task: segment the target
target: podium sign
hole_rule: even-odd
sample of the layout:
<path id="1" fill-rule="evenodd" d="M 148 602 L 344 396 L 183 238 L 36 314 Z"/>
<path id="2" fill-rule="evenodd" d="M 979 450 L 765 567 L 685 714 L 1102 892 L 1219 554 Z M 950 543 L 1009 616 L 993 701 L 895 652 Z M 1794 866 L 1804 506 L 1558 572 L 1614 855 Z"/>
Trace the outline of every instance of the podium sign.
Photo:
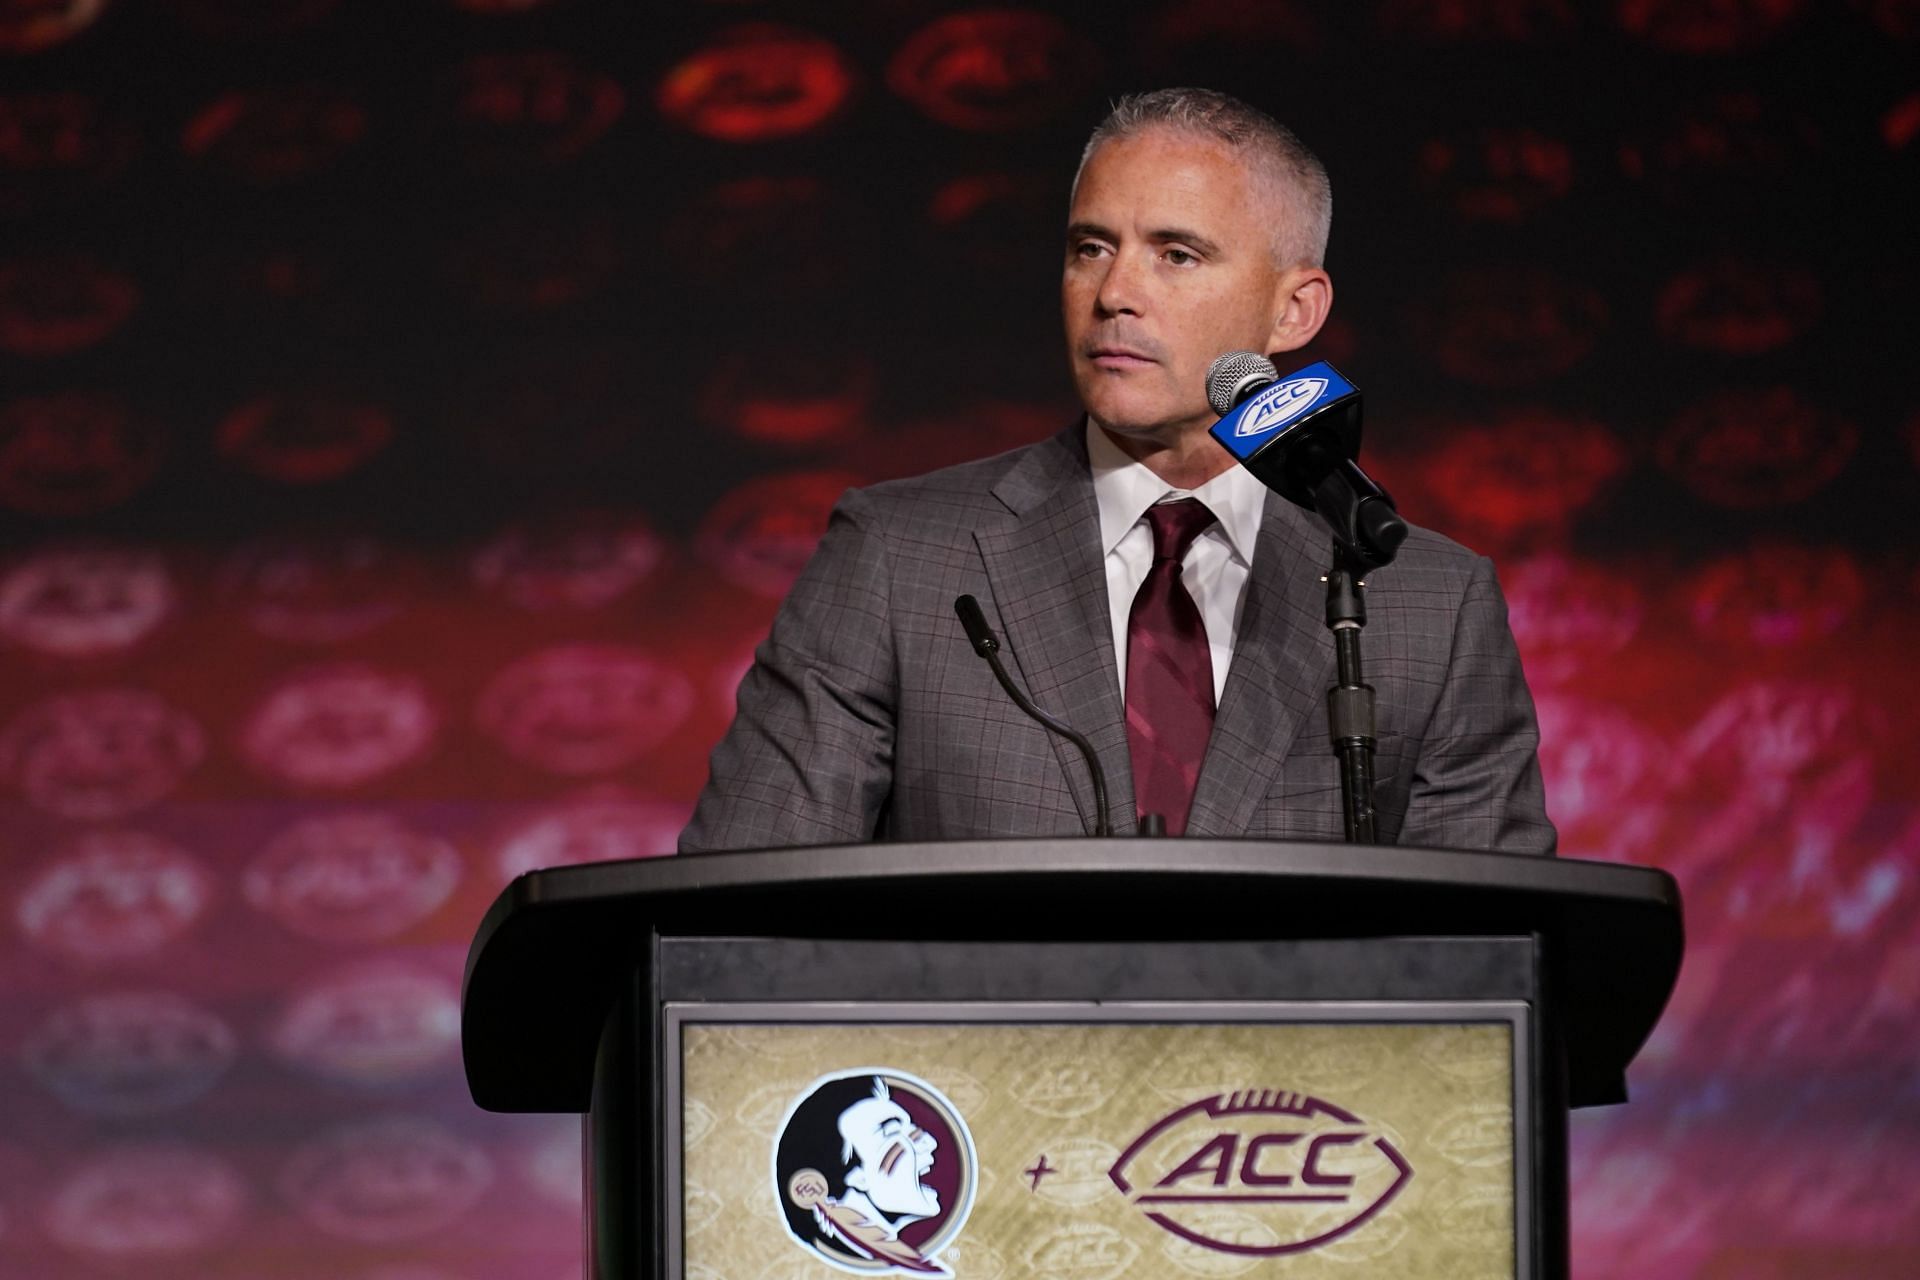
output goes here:
<path id="1" fill-rule="evenodd" d="M 1411 1278 L 1529 1274 L 1515 1257 L 1516 1222 L 1526 1220 L 1530 1153 L 1516 1141 L 1516 1092 L 1524 1089 L 1525 1006 L 1512 1003 L 1271 1003 L 1220 1005 L 898 1005 L 850 1010 L 844 1005 L 667 1006 L 667 1045 L 680 1047 L 668 1076 L 667 1185 L 682 1188 L 666 1239 L 668 1275 L 830 1280 L 838 1275 L 1097 1276 L 1111 1280 L 1238 1275 L 1284 1257 L 1287 1276 L 1309 1279 L 1385 1273 Z"/>
<path id="2" fill-rule="evenodd" d="M 1681 948 L 1678 896 L 1670 878 L 1650 869 L 1490 853 L 1236 841 L 1115 839 L 820 848 L 562 868 L 521 876 L 494 903 L 470 950 L 463 1002 L 463 1050 L 475 1101 L 494 1110 L 584 1112 L 590 1273 L 600 1280 L 829 1280 L 842 1276 L 949 1276 L 956 1280 L 1508 1276 L 1552 1280 L 1568 1275 L 1566 1110 L 1625 1100 L 1625 1068 L 1650 1031 L 1677 975 Z"/>

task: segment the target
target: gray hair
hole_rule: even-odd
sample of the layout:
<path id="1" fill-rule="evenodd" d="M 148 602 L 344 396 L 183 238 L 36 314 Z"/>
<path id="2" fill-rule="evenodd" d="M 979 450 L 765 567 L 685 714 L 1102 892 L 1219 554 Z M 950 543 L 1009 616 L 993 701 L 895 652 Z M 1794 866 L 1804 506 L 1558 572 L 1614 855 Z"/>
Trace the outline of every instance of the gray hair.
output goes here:
<path id="1" fill-rule="evenodd" d="M 1225 93 L 1201 88 L 1171 88 L 1120 97 L 1091 135 L 1082 154 L 1074 185 L 1094 151 L 1105 142 L 1126 138 L 1155 127 L 1174 129 L 1221 141 L 1242 154 L 1286 210 L 1275 231 L 1275 256 L 1279 265 L 1323 266 L 1330 229 L 1332 205 L 1330 183 L 1323 163 L 1291 131 L 1263 111 Z"/>

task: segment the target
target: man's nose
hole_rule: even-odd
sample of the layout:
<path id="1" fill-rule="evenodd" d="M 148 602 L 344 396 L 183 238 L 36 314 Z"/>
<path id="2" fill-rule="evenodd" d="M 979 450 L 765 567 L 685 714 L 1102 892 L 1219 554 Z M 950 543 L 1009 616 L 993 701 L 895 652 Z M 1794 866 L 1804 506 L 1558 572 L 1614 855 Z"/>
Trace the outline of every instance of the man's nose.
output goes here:
<path id="1" fill-rule="evenodd" d="M 1136 254 L 1124 250 L 1117 252 L 1109 262 L 1096 295 L 1096 305 L 1102 315 L 1141 315 L 1144 303 L 1145 282 L 1142 272 L 1145 265 Z"/>

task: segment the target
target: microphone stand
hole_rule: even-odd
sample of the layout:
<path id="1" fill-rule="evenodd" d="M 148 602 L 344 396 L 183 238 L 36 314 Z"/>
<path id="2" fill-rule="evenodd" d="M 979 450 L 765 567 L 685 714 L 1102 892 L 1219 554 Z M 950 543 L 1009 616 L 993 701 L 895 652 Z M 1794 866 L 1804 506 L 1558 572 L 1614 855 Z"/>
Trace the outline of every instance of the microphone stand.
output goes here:
<path id="1" fill-rule="evenodd" d="M 1364 566 L 1339 543 L 1334 544 L 1334 562 L 1324 579 L 1327 585 L 1325 619 L 1335 641 L 1338 683 L 1327 693 L 1330 733 L 1340 767 L 1346 838 L 1349 843 L 1376 843 L 1374 797 L 1375 709 L 1373 688 L 1362 681 L 1360 635 L 1366 621 Z"/>
<path id="2" fill-rule="evenodd" d="M 1347 842 L 1371 844 L 1377 841 L 1374 795 L 1375 695 L 1362 676 L 1360 633 L 1366 622 L 1364 574 L 1391 562 L 1410 531 L 1387 492 L 1358 465 L 1362 403 L 1359 390 L 1325 362 L 1312 365 L 1278 387 L 1282 394 L 1311 394 L 1306 403 L 1257 401 L 1280 377 L 1271 362 L 1253 351 L 1222 356 L 1208 371 L 1208 403 L 1222 418 L 1211 429 L 1214 439 L 1271 490 L 1317 516 L 1333 536 L 1333 564 L 1323 579 L 1327 586 L 1325 618 L 1336 645 L 1338 683 L 1327 692 L 1330 735 L 1339 764 Z M 1249 424 L 1243 417 L 1223 435 L 1228 415 L 1243 411 L 1266 415 Z M 1265 442 L 1248 446 L 1247 436 L 1269 436 Z"/>

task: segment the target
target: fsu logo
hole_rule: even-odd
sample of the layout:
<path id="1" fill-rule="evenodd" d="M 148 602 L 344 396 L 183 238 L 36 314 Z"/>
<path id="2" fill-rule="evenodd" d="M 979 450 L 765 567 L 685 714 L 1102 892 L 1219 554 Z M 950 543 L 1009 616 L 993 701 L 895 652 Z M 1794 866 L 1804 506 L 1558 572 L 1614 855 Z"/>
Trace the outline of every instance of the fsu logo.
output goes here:
<path id="1" fill-rule="evenodd" d="M 172 0 L 170 8 L 197 33 L 218 39 L 245 39 L 281 35 L 318 22 L 336 6 L 338 0 Z"/>
<path id="2" fill-rule="evenodd" d="M 1607 326 L 1609 317 L 1606 301 L 1598 291 L 1539 268 L 1486 267 L 1453 273 L 1429 296 L 1409 308 L 1410 327 L 1446 375 L 1480 387 L 1507 388 L 1529 385 L 1568 372 L 1590 355 Z"/>
<path id="3" fill-rule="evenodd" d="M 1781 384 L 1766 388 L 1729 388 L 1714 392 L 1682 409 L 1656 444 L 1655 456 L 1661 467 L 1707 503 L 1731 509 L 1754 509 L 1803 502 L 1836 479 L 1851 459 L 1860 439 L 1860 428 L 1806 398 L 1792 386 Z"/>
<path id="4" fill-rule="evenodd" d="M 1798 17 L 1805 0 L 1745 0 L 1739 3 L 1696 3 L 1691 0 L 1622 0 L 1618 7 L 1618 19 L 1625 32 L 1663 51 L 1697 55 L 1748 53 L 1773 38 Z"/>
<path id="5" fill-rule="evenodd" d="M 208 163 L 243 181 L 267 184 L 300 180 L 333 166 L 364 138 L 367 127 L 366 109 L 341 91 L 318 85 L 297 85 L 270 89 L 229 91 L 214 100 L 189 122 L 182 133 L 181 147 L 188 156 Z"/>
<path id="6" fill-rule="evenodd" d="M 1378 22 L 1385 33 L 1433 42 L 1481 41 L 1516 43 L 1542 43 L 1575 27 L 1578 17 L 1566 0 L 1389 0 L 1380 7 Z"/>
<path id="7" fill-rule="evenodd" d="M 1422 185 L 1448 204 L 1462 220 L 1517 225 L 1566 197 L 1574 184 L 1575 168 L 1572 150 L 1566 142 L 1526 128 L 1500 128 L 1434 137 L 1422 146 L 1418 167 Z"/>
<path id="8" fill-rule="evenodd" d="M 493 1162 L 482 1147 L 430 1119 L 414 1116 L 397 1116 L 336 1128 L 297 1148 L 279 1176 L 280 1194 L 306 1222 L 333 1237 L 369 1245 L 386 1245 L 430 1235 L 458 1219 L 483 1196 L 494 1179 Z"/>
<path id="9" fill-rule="evenodd" d="M 122 1143 L 107 1149 L 55 1185 L 42 1218 L 49 1236 L 57 1243 L 98 1263 L 133 1266 L 143 1261 L 169 1262 L 214 1247 L 244 1220 L 250 1196 L 245 1178 L 223 1158 L 200 1148 L 177 1143 Z"/>
<path id="10" fill-rule="evenodd" d="M 1663 338 L 1685 347 L 1741 357 L 1762 355 L 1786 346 L 1804 334 L 1819 319 L 1824 295 L 1818 276 L 1802 267 L 1724 255 L 1679 273 L 1662 288 L 1656 308 L 1656 326 Z"/>
<path id="11" fill-rule="evenodd" d="M 971 1211 L 977 1180 L 977 1160 L 970 1132 L 953 1103 L 928 1083 L 890 1068 L 872 1068 L 826 1076 L 810 1085 L 789 1107 L 776 1136 L 772 1174 L 774 1195 L 794 1239 L 805 1249 L 837 1269 L 857 1275 L 949 1276 L 953 1273 L 935 1258 L 954 1239 Z"/>
<path id="12" fill-rule="evenodd" d="M 888 67 L 888 81 L 892 89 L 941 125 L 973 131 L 1010 130 L 1051 119 L 1070 107 L 1098 72 L 1099 54 L 1057 17 L 1028 10 L 987 8 L 949 14 L 937 19 L 907 39 Z"/>
<path id="13" fill-rule="evenodd" d="M 855 84 L 855 68 L 835 44 L 807 32 L 771 23 L 749 23 L 729 29 L 671 69 L 660 84 L 656 100 L 663 116 L 695 133 L 726 142 L 747 143 L 798 135 L 822 126 L 846 105 Z"/>
<path id="14" fill-rule="evenodd" d="M 0 54 L 32 54 L 54 46 L 74 37 L 98 20 L 108 0 L 11 0 L 0 6 Z"/>
<path id="15" fill-rule="evenodd" d="M 273 1023 L 268 1042 L 277 1058 L 328 1083 L 373 1090 L 402 1087 L 422 1081 L 439 1070 L 458 1051 L 459 995 L 451 979 L 388 964 L 355 968 L 320 979 L 299 990 Z"/>
<path id="16" fill-rule="evenodd" d="M 861 478 L 841 471 L 808 471 L 760 476 L 724 495 L 703 519 L 695 543 L 697 553 L 731 583 L 756 594 L 777 598 L 790 588 L 813 553 L 829 523 L 830 512 L 842 493 Z"/>
<path id="17" fill-rule="evenodd" d="M 186 1105 L 207 1093 L 232 1064 L 238 1051 L 238 1036 L 222 1020 L 183 997 L 168 992 L 134 991 L 95 996 L 60 1008 L 27 1039 L 20 1057 L 28 1072 L 71 1109 L 94 1117 L 145 1115 Z"/>
<path id="18" fill-rule="evenodd" d="M 91 391 L 70 391 L 16 398 L 0 407 L 0 502 L 23 514 L 39 517 L 68 517 L 98 514 L 126 500 L 152 480 L 164 443 L 156 428 L 136 417 L 116 395 Z"/>
<path id="19" fill-rule="evenodd" d="M 1150 1126 L 1119 1156 L 1107 1176 L 1155 1224 L 1186 1241 L 1210 1250 L 1243 1255 L 1284 1255 L 1313 1249 L 1352 1233 L 1392 1201 L 1413 1175 L 1413 1170 L 1388 1138 L 1355 1114 L 1326 1101 L 1289 1092 L 1265 1090 L 1217 1094 L 1175 1110 Z M 1237 1210 L 1266 1228 L 1257 1238 L 1222 1239 L 1208 1230 L 1224 1209 Z"/>
<path id="20" fill-rule="evenodd" d="M 458 142 L 470 162 L 489 171 L 517 171 L 535 164 L 566 162 L 588 149 L 614 125 L 626 108 L 626 94 L 617 81 L 549 50 L 505 55 L 480 55 L 460 67 L 453 92 L 457 106 Z"/>
<path id="21" fill-rule="evenodd" d="M 156 551 L 103 545 L 70 544 L 38 550 L 0 575 L 0 637 L 57 658 L 87 658 L 129 650 L 157 629 L 176 606 L 176 592 L 163 557 Z"/>
<path id="22" fill-rule="evenodd" d="M 323 483 L 350 474 L 387 447 L 396 432 L 391 413 L 380 407 L 351 401 L 324 394 L 265 395 L 249 400 L 229 413 L 217 429 L 219 451 L 260 477 L 290 485 Z"/>
<path id="23" fill-rule="evenodd" d="M 138 306 L 141 291 L 135 281 L 86 253 L 58 252 L 38 256 L 13 258 L 0 265 L 0 350 L 28 358 L 60 357 L 96 345 L 123 326 Z"/>

